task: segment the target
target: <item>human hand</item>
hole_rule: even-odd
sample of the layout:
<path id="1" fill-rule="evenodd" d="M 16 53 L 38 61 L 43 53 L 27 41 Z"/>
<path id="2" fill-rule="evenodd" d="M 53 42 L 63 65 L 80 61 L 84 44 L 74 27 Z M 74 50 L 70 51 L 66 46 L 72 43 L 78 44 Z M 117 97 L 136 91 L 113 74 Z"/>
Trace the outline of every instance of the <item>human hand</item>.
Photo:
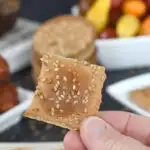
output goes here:
<path id="1" fill-rule="evenodd" d="M 64 144 L 65 150 L 150 150 L 149 145 L 150 147 L 150 118 L 145 117 L 136 115 L 131 113 L 123 112 L 110 111 L 106 112 L 102 112 L 99 114 L 100 118 L 98 117 L 90 117 L 84 121 L 83 122 L 80 129 L 80 135 L 78 132 L 70 131 L 66 135 L 64 140 Z"/>

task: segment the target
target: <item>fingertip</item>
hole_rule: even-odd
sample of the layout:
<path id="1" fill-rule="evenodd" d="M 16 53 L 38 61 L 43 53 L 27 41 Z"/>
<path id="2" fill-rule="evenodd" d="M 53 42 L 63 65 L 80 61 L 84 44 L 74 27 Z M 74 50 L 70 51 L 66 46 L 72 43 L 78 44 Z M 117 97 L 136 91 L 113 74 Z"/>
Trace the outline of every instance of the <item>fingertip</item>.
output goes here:
<path id="1" fill-rule="evenodd" d="M 64 140 L 64 146 L 65 150 L 85 150 L 85 148 L 81 140 L 79 133 L 74 131 L 70 131 L 65 135 Z"/>

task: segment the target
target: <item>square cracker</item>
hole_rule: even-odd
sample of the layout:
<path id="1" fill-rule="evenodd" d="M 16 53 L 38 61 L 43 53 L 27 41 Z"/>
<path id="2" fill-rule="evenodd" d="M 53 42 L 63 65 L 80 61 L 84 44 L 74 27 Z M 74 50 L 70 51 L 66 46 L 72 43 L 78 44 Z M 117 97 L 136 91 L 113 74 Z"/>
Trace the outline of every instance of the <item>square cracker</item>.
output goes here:
<path id="1" fill-rule="evenodd" d="M 106 76 L 104 67 L 99 66 L 90 64 L 84 61 L 79 61 L 74 59 L 66 58 L 59 56 L 48 54 L 43 56 L 42 61 L 42 66 L 40 75 L 38 81 L 38 85 L 35 92 L 32 103 L 28 110 L 25 112 L 25 116 L 30 118 L 35 119 L 60 126 L 69 129 L 78 130 L 82 121 L 89 116 L 96 115 L 98 111 L 101 102 L 102 94 L 101 93 Z"/>

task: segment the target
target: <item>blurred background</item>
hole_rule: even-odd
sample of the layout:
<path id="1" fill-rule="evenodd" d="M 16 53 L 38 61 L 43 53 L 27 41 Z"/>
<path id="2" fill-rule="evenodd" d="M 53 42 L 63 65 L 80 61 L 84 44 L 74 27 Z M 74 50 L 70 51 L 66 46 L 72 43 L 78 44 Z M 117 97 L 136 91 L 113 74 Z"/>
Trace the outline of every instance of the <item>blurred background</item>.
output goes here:
<path id="1" fill-rule="evenodd" d="M 14 83 L 16 87 L 20 86 L 25 89 L 33 91 L 35 87 L 32 77 L 31 55 L 32 43 L 31 39 L 37 27 L 45 21 L 54 17 L 58 15 L 65 14 L 70 14 L 72 6 L 80 3 L 76 0 L 21 0 L 20 3 L 19 14 L 17 17 L 17 21 L 19 20 L 18 26 L 14 25 L 11 29 L 7 34 L 6 24 L 10 24 L 16 19 L 12 19 L 15 15 L 8 15 L 11 19 L 7 23 L 7 19 L 0 15 L 0 24 L 5 23 L 3 31 L 5 30 L 5 34 L 2 35 L 0 41 L 1 54 L 6 61 L 7 61 L 11 71 L 10 79 L 12 83 Z M 58 127 L 33 120 L 28 119 L 23 117 L 18 123 L 12 126 L 0 134 L 0 142 L 19 142 L 48 141 L 62 141 L 63 138 L 67 130 Z M 121 66 L 122 68 L 117 69 L 113 66 L 109 67 L 114 69 L 109 69 L 108 63 L 104 61 L 104 62 L 108 68 L 107 72 L 107 79 L 105 83 L 105 87 L 111 84 L 116 82 L 133 76 L 142 74 L 150 71 L 150 60 L 144 56 L 144 57 L 139 60 L 146 60 L 148 61 L 143 63 L 141 61 L 138 63 L 138 67 L 131 64 L 131 67 L 124 65 Z M 122 105 L 118 103 L 106 93 L 105 89 L 104 87 L 103 94 L 103 102 L 101 106 L 101 110 L 122 110 L 129 111 L 129 109 Z M 148 57 L 147 49 L 150 45 L 147 45 L 142 54 L 138 51 L 131 54 L 135 56 L 130 59 L 125 59 L 125 61 L 129 60 L 130 61 L 134 62 L 139 59 L 144 52 Z M 115 62 L 111 50 L 107 53 L 108 59 Z M 105 34 L 98 36 L 103 39 L 107 38 L 107 34 L 103 33 Z M 12 6 L 16 7 L 15 0 L 11 0 Z M 132 23 L 129 18 L 128 25 L 128 29 Z M 129 55 L 124 52 L 122 56 Z M 120 7 L 114 9 L 120 11 Z M 134 49 L 133 45 L 130 46 L 130 48 Z M 145 11 L 143 16 L 147 16 Z M 114 37 L 114 33 L 109 37 Z M 130 64 L 131 63 L 123 62 L 126 64 Z M 101 48 L 105 48 L 105 46 L 101 46 Z M 144 8 L 140 5 L 143 11 Z M 132 36 L 134 38 L 134 32 Z M 134 40 L 133 43 L 137 43 Z M 115 47 L 113 47 L 113 48 L 115 52 Z M 117 61 L 116 64 L 120 64 Z M 11 115 L 9 119 L 11 121 Z M 12 89 L 13 87 L 8 86 Z M 1 61 L 0 68 L 2 63 Z M 105 56 L 104 59 L 106 60 Z M 3 66 L 7 67 L 6 65 Z M 2 114 L 1 113 L 0 118 Z"/>

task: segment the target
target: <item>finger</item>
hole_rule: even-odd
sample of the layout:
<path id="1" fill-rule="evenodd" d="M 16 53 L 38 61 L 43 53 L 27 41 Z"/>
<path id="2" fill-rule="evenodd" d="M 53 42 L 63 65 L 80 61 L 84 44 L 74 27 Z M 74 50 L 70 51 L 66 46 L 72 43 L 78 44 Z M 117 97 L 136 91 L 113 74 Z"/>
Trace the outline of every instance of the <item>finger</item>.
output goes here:
<path id="1" fill-rule="evenodd" d="M 82 140 L 87 149 L 92 150 L 144 150 L 149 149 L 146 147 L 140 142 L 132 138 L 125 136 L 121 134 L 116 130 L 114 129 L 108 124 L 99 118 L 97 117 L 89 117 L 88 119 L 83 122 L 81 126 L 80 133 Z"/>
<path id="2" fill-rule="evenodd" d="M 150 118 L 141 116 L 126 112 L 109 111 L 107 112 L 101 112 L 100 115 L 101 118 L 110 124 L 115 128 L 119 130 L 122 133 L 128 136 L 130 136 L 142 142 L 147 145 L 150 145 Z"/>
<path id="3" fill-rule="evenodd" d="M 64 139 L 64 146 L 65 150 L 85 150 L 85 147 L 82 142 L 80 136 L 78 132 L 70 131 L 66 134 L 66 135 Z"/>

